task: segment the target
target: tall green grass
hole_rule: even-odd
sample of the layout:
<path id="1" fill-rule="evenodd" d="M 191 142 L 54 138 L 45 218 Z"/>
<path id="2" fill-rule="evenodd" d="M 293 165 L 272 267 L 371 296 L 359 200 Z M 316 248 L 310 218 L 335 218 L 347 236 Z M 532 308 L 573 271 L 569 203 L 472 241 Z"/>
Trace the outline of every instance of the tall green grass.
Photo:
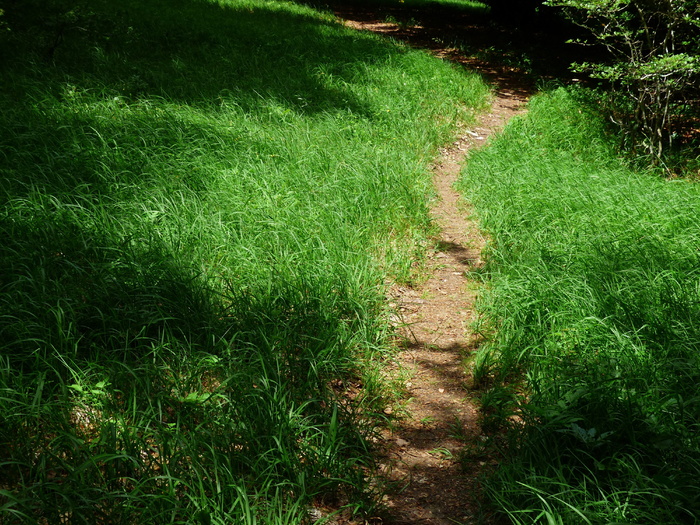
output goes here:
<path id="1" fill-rule="evenodd" d="M 388 395 L 378 364 L 387 356 L 383 289 L 388 278 L 409 279 L 412 258 L 431 228 L 427 214 L 430 183 L 427 166 L 439 146 L 484 103 L 488 91 L 480 80 L 422 53 L 345 28 L 329 16 L 298 5 L 274 1 L 135 0 L 123 2 L 58 0 L 3 4 L 8 29 L 0 34 L 0 517 L 1 523 L 302 523 L 313 506 L 371 512 L 375 504 L 369 441 L 381 419 Z"/>
<path id="2" fill-rule="evenodd" d="M 693 183 L 664 180 L 632 170 L 615 156 L 614 141 L 596 110 L 595 97 L 583 91 L 559 89 L 533 99 L 528 115 L 513 122 L 490 146 L 471 155 L 461 183 L 477 207 L 479 216 L 492 241 L 489 247 L 485 290 L 480 307 L 489 341 L 476 358 L 475 373 L 484 390 L 482 398 L 488 423 L 510 427 L 504 462 L 487 486 L 493 502 L 516 523 L 695 523 L 700 517 L 700 442 L 698 435 L 700 416 L 700 323 L 700 187 Z"/>

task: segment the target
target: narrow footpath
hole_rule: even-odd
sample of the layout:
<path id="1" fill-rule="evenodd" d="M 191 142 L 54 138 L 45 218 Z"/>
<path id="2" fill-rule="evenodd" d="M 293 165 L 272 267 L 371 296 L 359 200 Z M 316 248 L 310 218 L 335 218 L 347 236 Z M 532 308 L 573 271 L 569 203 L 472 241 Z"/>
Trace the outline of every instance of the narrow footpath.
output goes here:
<path id="1" fill-rule="evenodd" d="M 402 488 L 387 500 L 392 512 L 392 523 L 442 525 L 484 523 L 486 516 L 480 516 L 478 476 L 490 466 L 487 460 L 459 461 L 464 447 L 482 440 L 477 406 L 469 394 L 469 378 L 463 361 L 478 347 L 479 338 L 468 330 L 475 316 L 473 307 L 479 285 L 469 279 L 469 272 L 481 265 L 481 250 L 485 242 L 467 207 L 453 187 L 467 152 L 484 144 L 490 135 L 501 128 L 509 118 L 517 113 L 523 101 L 512 98 L 497 97 L 493 111 L 482 118 L 480 123 L 442 153 L 434 168 L 434 181 L 439 197 L 430 213 L 441 229 L 437 243 L 439 250 L 431 256 L 429 279 L 417 288 L 397 288 L 393 299 L 400 314 L 399 329 L 404 341 L 398 357 L 400 367 L 409 371 L 408 393 L 410 418 L 403 421 L 387 438 L 390 452 L 383 466 L 386 477 Z"/>
<path id="2" fill-rule="evenodd" d="M 408 417 L 384 434 L 386 454 L 381 463 L 382 474 L 394 488 L 385 498 L 389 516 L 382 522 L 395 525 L 443 525 L 496 523 L 481 511 L 478 476 L 492 466 L 487 458 L 460 461 L 465 447 L 484 439 L 479 423 L 478 408 L 468 392 L 469 378 L 463 362 L 478 347 L 478 338 L 468 330 L 474 315 L 473 307 L 478 285 L 469 279 L 469 272 L 481 264 L 481 251 L 485 241 L 471 215 L 470 209 L 453 188 L 469 150 L 481 146 L 511 118 L 522 111 L 533 89 L 516 70 L 491 66 L 444 46 L 446 28 L 433 19 L 428 27 L 417 25 L 407 28 L 381 20 L 376 14 L 359 9 L 343 8 L 336 13 L 347 25 L 360 30 L 368 30 L 406 41 L 410 45 L 428 49 L 437 56 L 482 72 L 495 88 L 491 111 L 481 116 L 477 123 L 441 153 L 434 165 L 434 182 L 438 196 L 431 213 L 441 231 L 436 241 L 439 250 L 430 255 L 428 280 L 416 288 L 396 287 L 391 298 L 398 313 L 396 323 L 403 342 L 398 357 L 398 368 L 408 373 Z"/>

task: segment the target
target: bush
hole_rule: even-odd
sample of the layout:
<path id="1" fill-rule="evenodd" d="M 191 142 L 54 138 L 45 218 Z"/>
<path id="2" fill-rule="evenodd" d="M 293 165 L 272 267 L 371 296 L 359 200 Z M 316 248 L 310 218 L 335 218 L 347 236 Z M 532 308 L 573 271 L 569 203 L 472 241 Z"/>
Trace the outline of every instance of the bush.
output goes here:
<path id="1" fill-rule="evenodd" d="M 617 97 L 623 97 L 622 103 L 617 105 L 617 113 L 611 116 L 625 132 L 634 151 L 650 156 L 654 163 L 659 163 L 674 143 L 672 119 L 687 114 L 690 107 L 686 96 L 693 87 L 700 71 L 700 7 L 697 2 L 684 0 L 547 0 L 546 5 L 560 7 L 570 19 L 590 31 L 594 44 L 601 45 L 608 49 L 610 59 L 604 62 L 575 64 L 577 70 L 590 72 L 593 76 L 607 81 Z"/>

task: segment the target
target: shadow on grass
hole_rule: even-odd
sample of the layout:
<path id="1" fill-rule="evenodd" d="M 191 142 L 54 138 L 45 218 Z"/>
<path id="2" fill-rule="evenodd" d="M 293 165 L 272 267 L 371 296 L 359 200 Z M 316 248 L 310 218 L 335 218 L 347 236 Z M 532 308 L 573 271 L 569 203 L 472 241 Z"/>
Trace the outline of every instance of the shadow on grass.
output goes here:
<path id="1" fill-rule="evenodd" d="M 211 334 L 222 329 L 216 327 L 217 309 L 205 283 L 193 268 L 178 260 L 168 248 L 152 240 L 147 246 L 136 248 L 97 227 L 93 228 L 62 210 L 57 213 L 37 214 L 23 218 L 15 216 L 0 219 L 0 229 L 6 237 L 0 248 L 0 325 L 4 351 L 17 364 L 36 364 L 36 359 L 52 361 L 56 358 L 83 360 L 122 358 L 130 362 L 140 361 L 151 345 L 164 337 L 201 350 L 211 350 Z"/>
<path id="2" fill-rule="evenodd" d="M 168 330 L 191 342 L 205 342 L 220 315 L 194 261 L 181 260 L 143 221 L 143 239 L 124 239 L 120 229 L 103 230 L 122 219 L 109 216 L 123 202 L 135 203 L 152 195 L 180 191 L 192 196 L 205 191 L 208 176 L 193 175 L 197 155 L 216 156 L 218 147 L 234 148 L 246 124 L 232 121 L 229 137 L 209 118 L 217 117 L 225 106 L 235 106 L 241 122 L 248 118 L 271 119 L 269 107 L 312 117 L 338 111 L 372 119 L 373 109 L 343 85 L 352 82 L 368 66 L 390 60 L 402 51 L 398 47 L 342 29 L 331 19 L 264 3 L 235 8 L 194 0 L 110 3 L 57 0 L 49 3 L 7 1 L 5 21 L 11 30 L 0 36 L 1 109 L 0 114 L 0 200 L 6 208 L 0 218 L 0 237 L 8 239 L 0 248 L 0 285 L 3 295 L 0 330 L 7 345 L 13 340 L 30 354 L 37 345 L 60 347 L 73 340 L 80 348 L 129 346 L 131 338 L 158 338 Z M 263 139 L 245 136 L 246 151 L 266 149 Z M 179 181 L 163 184 L 163 177 Z"/>
<path id="3" fill-rule="evenodd" d="M 66 97 L 66 90 L 85 90 L 107 97 L 121 97 L 127 101 L 155 97 L 209 109 L 228 99 L 244 109 L 256 109 L 267 99 L 272 99 L 294 111 L 310 114 L 340 109 L 365 114 L 372 111 L 348 91 L 327 86 L 326 74 L 353 73 L 352 64 L 384 61 L 399 51 L 393 46 L 349 32 L 343 32 L 331 18 L 323 19 L 300 10 L 296 13 L 264 4 L 238 8 L 221 6 L 194 0 L 179 0 L 174 2 L 153 2 L 141 7 L 122 2 L 117 8 L 107 5 L 91 9 L 85 4 L 69 10 L 55 6 L 44 16 L 34 16 L 35 10 L 26 8 L 7 12 L 7 22 L 13 30 L 3 37 L 10 70 L 24 72 L 28 78 L 39 83 L 46 97 Z M 23 84 L 10 85 L 9 90 L 20 96 Z M 37 100 L 24 100 L 29 105 Z"/>
<path id="4" fill-rule="evenodd" d="M 282 118 L 286 111 L 310 116 L 341 112 L 372 119 L 375 110 L 353 92 L 349 84 L 369 74 L 364 68 L 390 60 L 402 51 L 398 47 L 342 29 L 330 18 L 324 19 L 300 8 L 297 13 L 268 3 L 236 8 L 192 0 L 150 2 L 146 7 L 133 3 L 59 2 L 44 4 L 9 2 L 5 18 L 10 30 L 0 36 L 3 108 L 0 114 L 0 169 L 4 170 L 9 197 L 31 184 L 50 192 L 71 191 L 80 183 L 91 184 L 91 191 L 112 191 L 115 180 L 104 180 L 104 172 L 113 173 L 120 183 L 138 181 L 145 158 L 129 154 L 146 146 L 166 153 L 175 143 L 226 142 L 226 147 L 235 147 L 236 136 L 221 138 L 221 129 L 207 123 L 207 119 L 230 107 L 256 118 Z M 169 112 L 179 104 L 195 110 L 187 117 Z M 180 159 L 169 166 L 170 172 L 189 163 Z M 200 110 L 202 118 L 195 123 L 187 119 Z M 125 106 L 137 104 L 139 111 L 123 111 Z M 170 110 L 163 110 L 160 102 L 168 102 Z"/>

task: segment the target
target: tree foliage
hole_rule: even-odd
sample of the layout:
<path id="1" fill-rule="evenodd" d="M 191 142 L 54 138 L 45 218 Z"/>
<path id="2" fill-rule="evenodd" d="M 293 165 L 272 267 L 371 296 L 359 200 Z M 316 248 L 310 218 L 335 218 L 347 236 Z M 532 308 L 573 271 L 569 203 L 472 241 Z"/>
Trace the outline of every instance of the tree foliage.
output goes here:
<path id="1" fill-rule="evenodd" d="M 674 115 L 681 115 L 693 105 L 687 98 L 700 72 L 700 4 L 695 0 L 547 0 L 544 4 L 562 8 L 567 17 L 590 32 L 594 39 L 581 42 L 602 44 L 609 51 L 609 59 L 604 62 L 573 64 L 577 70 L 590 72 L 594 77 L 607 80 L 622 104 L 628 103 L 628 109 L 616 115 L 614 119 L 622 128 L 636 151 L 650 155 L 655 163 L 659 163 L 674 141 L 671 125 Z"/>

